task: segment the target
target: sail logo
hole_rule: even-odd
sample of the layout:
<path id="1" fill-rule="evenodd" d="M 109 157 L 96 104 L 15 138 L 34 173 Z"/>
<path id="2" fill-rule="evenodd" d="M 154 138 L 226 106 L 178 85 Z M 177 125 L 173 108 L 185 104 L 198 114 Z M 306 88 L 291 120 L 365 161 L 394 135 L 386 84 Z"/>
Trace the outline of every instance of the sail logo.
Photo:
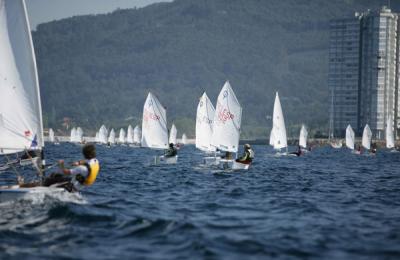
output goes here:
<path id="1" fill-rule="evenodd" d="M 230 111 L 225 108 L 221 110 L 220 110 L 218 114 L 219 121 L 223 122 L 224 123 L 229 120 L 233 120 L 234 118 L 234 113 L 233 115 Z"/>
<path id="2" fill-rule="evenodd" d="M 28 130 L 24 131 L 25 138 L 26 137 L 30 137 L 31 135 L 31 134 L 30 130 Z"/>
<path id="3" fill-rule="evenodd" d="M 226 89 L 223 94 L 223 97 L 224 99 L 228 97 L 228 92 Z"/>
<path id="4" fill-rule="evenodd" d="M 150 120 L 158 121 L 160 120 L 160 116 L 151 112 L 150 112 L 147 110 L 146 109 L 143 117 L 146 122 Z"/>

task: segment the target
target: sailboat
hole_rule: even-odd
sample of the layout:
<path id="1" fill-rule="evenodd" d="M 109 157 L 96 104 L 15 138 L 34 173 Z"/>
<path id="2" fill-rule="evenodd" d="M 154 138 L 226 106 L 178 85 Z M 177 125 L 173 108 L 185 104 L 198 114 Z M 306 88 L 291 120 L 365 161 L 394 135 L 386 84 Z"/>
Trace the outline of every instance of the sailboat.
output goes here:
<path id="1" fill-rule="evenodd" d="M 133 130 L 133 142 L 137 148 L 138 147 L 141 145 L 141 139 L 142 133 L 141 129 L 137 124 Z"/>
<path id="2" fill-rule="evenodd" d="M 0 66 L 0 82 L 1 86 L 0 93 L 0 154 L 7 158 L 9 155 L 19 153 L 27 153 L 34 150 L 41 160 L 32 161 L 34 166 L 41 181 L 42 181 L 44 173 L 43 167 L 44 163 L 43 152 L 44 148 L 43 127 L 39 83 L 34 52 L 27 15 L 26 6 L 24 0 L 0 0 L 0 55 L 1 59 Z M 27 194 L 49 192 L 66 192 L 63 188 L 47 187 L 24 187 L 18 171 L 15 167 L 19 183 L 16 185 L 0 187 L 0 201 L 14 200 L 26 196 Z"/>
<path id="3" fill-rule="evenodd" d="M 188 144 L 187 143 L 187 137 L 185 133 L 182 134 L 181 143 L 184 145 Z"/>
<path id="4" fill-rule="evenodd" d="M 50 128 L 49 131 L 49 142 L 54 143 L 55 141 L 55 136 L 54 132 L 52 128 Z"/>
<path id="5" fill-rule="evenodd" d="M 331 95 L 331 101 L 330 118 L 329 127 L 328 142 L 331 146 L 332 148 L 337 149 L 341 148 L 343 144 L 342 143 L 340 140 L 336 140 L 334 137 L 334 97 L 334 93 L 332 88 Z"/>
<path id="6" fill-rule="evenodd" d="M 126 140 L 125 134 L 125 130 L 122 128 L 121 127 L 119 134 L 118 143 L 121 144 L 125 144 Z"/>
<path id="7" fill-rule="evenodd" d="M 79 143 L 83 143 L 83 131 L 81 127 L 77 127 L 76 131 L 75 142 Z"/>
<path id="8" fill-rule="evenodd" d="M 362 145 L 365 149 L 369 151 L 371 148 L 372 133 L 370 128 L 368 124 L 366 124 L 363 131 L 362 140 Z"/>
<path id="9" fill-rule="evenodd" d="M 141 145 L 148 148 L 155 149 L 168 149 L 168 134 L 166 114 L 166 110 L 161 104 L 156 96 L 151 93 L 149 93 L 145 102 L 143 110 L 142 131 Z M 172 164 L 177 163 L 178 156 L 171 157 L 159 156 L 155 156 L 154 161 L 155 164 Z"/>
<path id="10" fill-rule="evenodd" d="M 346 143 L 346 147 L 350 149 L 354 153 L 359 153 L 359 151 L 354 151 L 355 147 L 355 134 L 351 126 L 352 125 L 348 125 L 346 129 L 346 137 L 345 141 Z"/>
<path id="11" fill-rule="evenodd" d="M 208 165 L 213 164 L 219 164 L 220 157 L 216 157 L 216 149 L 213 145 L 212 147 L 213 124 L 214 117 L 215 113 L 215 109 L 213 105 L 205 92 L 204 92 L 200 99 L 197 107 L 196 122 L 196 133 L 195 144 L 196 148 L 204 152 L 209 154 L 213 153 L 215 156 L 208 156 L 204 157 L 204 164 Z"/>
<path id="12" fill-rule="evenodd" d="M 235 94 L 228 81 L 227 81 L 222 88 L 218 96 L 216 108 L 216 112 L 214 115 L 214 120 L 213 131 L 211 145 L 212 145 L 221 151 L 232 153 L 238 153 L 240 133 L 242 109 L 237 99 Z M 250 164 L 245 164 L 239 163 L 232 159 L 222 159 L 218 162 L 225 168 L 228 167 L 234 169 L 248 169 Z"/>
<path id="13" fill-rule="evenodd" d="M 108 140 L 108 131 L 106 127 L 104 126 L 106 125 L 102 125 L 100 128 L 98 134 L 99 132 L 99 143 L 102 144 L 107 144 Z"/>
<path id="14" fill-rule="evenodd" d="M 115 138 L 115 132 L 113 128 L 112 128 L 109 135 L 108 140 L 108 145 L 110 145 L 110 146 L 115 144 L 116 139 Z"/>
<path id="15" fill-rule="evenodd" d="M 299 146 L 304 149 L 308 148 L 307 147 L 307 144 L 308 132 L 304 124 L 303 124 L 300 131 L 299 140 Z"/>
<path id="16" fill-rule="evenodd" d="M 173 123 L 170 130 L 169 141 L 169 143 L 171 143 L 175 145 L 177 144 L 177 129 L 175 125 Z"/>
<path id="17" fill-rule="evenodd" d="M 71 130 L 70 135 L 70 142 L 74 143 L 75 142 L 76 142 L 77 131 L 75 127 L 74 126 Z"/>
<path id="18" fill-rule="evenodd" d="M 134 143 L 134 138 L 133 140 L 134 136 L 133 133 L 133 129 L 131 125 L 128 126 L 128 127 L 126 139 L 126 142 L 130 145 Z"/>
<path id="19" fill-rule="evenodd" d="M 393 127 L 393 123 L 390 117 L 387 119 L 386 130 L 386 148 L 391 149 L 392 149 L 392 151 L 397 151 L 395 150 L 394 150 L 395 146 L 394 136 Z"/>
<path id="20" fill-rule="evenodd" d="M 270 136 L 270 143 L 274 148 L 274 149 L 278 151 L 277 155 L 281 155 L 283 154 L 287 155 L 287 139 L 286 131 L 283 113 L 280 101 L 278 92 L 276 92 L 275 103 L 274 101 L 273 118 L 273 125 Z M 280 153 L 281 149 L 286 149 L 286 153 Z"/>

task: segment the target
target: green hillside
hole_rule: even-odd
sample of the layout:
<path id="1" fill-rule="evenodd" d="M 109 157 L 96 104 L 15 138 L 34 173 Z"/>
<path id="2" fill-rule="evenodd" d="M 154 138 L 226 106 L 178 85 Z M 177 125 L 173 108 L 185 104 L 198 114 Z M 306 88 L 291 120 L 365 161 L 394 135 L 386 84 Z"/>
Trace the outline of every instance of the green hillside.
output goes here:
<path id="1" fill-rule="evenodd" d="M 143 105 L 148 91 L 154 92 L 167 109 L 168 122 L 177 124 L 179 135 L 184 131 L 190 136 L 194 135 L 195 114 L 199 96 L 206 90 L 211 100 L 215 100 L 224 82 L 229 80 L 243 108 L 243 137 L 266 137 L 271 122 L 267 116 L 272 114 L 275 91 L 279 91 L 287 124 L 297 136 L 298 130 L 296 126 L 304 122 L 314 130 L 327 127 L 328 122 L 329 92 L 327 86 L 329 19 L 352 16 L 354 12 L 379 7 L 382 1 L 358 0 L 338 0 L 334 1 L 304 0 L 177 0 L 171 3 L 156 4 L 140 9 L 119 10 L 103 15 L 80 16 L 39 25 L 33 35 L 37 56 L 45 122 L 46 126 L 60 129 L 64 117 L 71 118 L 73 123 L 89 130 L 97 129 L 103 123 L 115 128 L 140 123 Z M 394 10 L 400 10 L 399 3 L 395 3 Z"/>

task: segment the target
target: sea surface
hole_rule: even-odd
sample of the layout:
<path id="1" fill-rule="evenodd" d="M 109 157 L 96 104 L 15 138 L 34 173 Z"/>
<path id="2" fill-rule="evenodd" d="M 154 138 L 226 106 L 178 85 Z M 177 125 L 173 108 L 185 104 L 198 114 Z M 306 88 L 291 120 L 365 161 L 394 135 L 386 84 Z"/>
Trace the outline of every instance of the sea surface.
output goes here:
<path id="1" fill-rule="evenodd" d="M 152 157 L 161 151 L 119 146 L 109 148 L 97 146 L 98 158 L 101 163 L 101 171 L 96 183 L 79 194 L 54 195 L 50 194 L 33 196 L 23 200 L 0 204 L 0 259 L 266 259 L 271 258 L 292 259 L 400 259 L 400 154 L 382 150 L 375 156 L 361 156 L 352 154 L 346 149 L 318 148 L 302 157 L 274 156 L 272 149 L 265 146 L 254 146 L 256 158 L 250 170 L 233 172 L 211 169 L 201 165 L 203 154 L 190 144 L 179 150 L 178 165 L 151 166 Z M 69 161 L 80 159 L 81 146 L 66 143 L 59 145 L 46 145 L 47 163 L 51 165 L 58 159 Z M 2 172 L 0 176 L 1 185 L 14 174 Z"/>

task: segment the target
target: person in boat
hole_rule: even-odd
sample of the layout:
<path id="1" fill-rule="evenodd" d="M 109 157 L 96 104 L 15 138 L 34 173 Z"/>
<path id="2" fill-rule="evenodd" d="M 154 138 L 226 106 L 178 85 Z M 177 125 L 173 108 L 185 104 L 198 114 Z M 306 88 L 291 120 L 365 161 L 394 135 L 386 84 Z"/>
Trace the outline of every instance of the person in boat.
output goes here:
<path id="1" fill-rule="evenodd" d="M 252 162 L 254 158 L 254 152 L 251 148 L 250 144 L 245 144 L 244 147 L 244 153 L 241 157 L 236 160 L 236 162 L 239 162 L 244 164 L 248 164 L 252 163 Z"/>
<path id="2" fill-rule="evenodd" d="M 28 150 L 21 155 L 20 160 L 26 160 L 36 158 L 40 156 L 40 152 L 36 150 Z"/>
<path id="3" fill-rule="evenodd" d="M 301 156 L 303 153 L 300 146 L 299 144 L 297 151 L 289 153 L 292 154 L 293 154 L 297 156 Z"/>
<path id="4" fill-rule="evenodd" d="M 83 187 L 87 186 L 91 186 L 96 180 L 98 174 L 100 170 L 100 166 L 99 162 L 96 158 L 96 150 L 94 144 L 85 144 L 82 149 L 82 153 L 85 159 L 73 163 L 74 168 L 69 169 L 64 166 L 64 160 L 59 160 L 59 166 L 62 173 L 54 173 L 45 179 L 43 185 L 46 186 L 50 186 L 56 184 L 60 184 L 59 187 L 63 187 L 70 192 L 79 190 Z"/>
<path id="5" fill-rule="evenodd" d="M 376 143 L 373 143 L 371 146 L 370 152 L 373 154 L 376 154 L 377 150 L 377 146 Z"/>
<path id="6" fill-rule="evenodd" d="M 166 151 L 165 153 L 165 157 L 173 157 L 177 155 L 177 150 L 172 142 L 171 144 L 170 142 L 169 147 Z"/>

